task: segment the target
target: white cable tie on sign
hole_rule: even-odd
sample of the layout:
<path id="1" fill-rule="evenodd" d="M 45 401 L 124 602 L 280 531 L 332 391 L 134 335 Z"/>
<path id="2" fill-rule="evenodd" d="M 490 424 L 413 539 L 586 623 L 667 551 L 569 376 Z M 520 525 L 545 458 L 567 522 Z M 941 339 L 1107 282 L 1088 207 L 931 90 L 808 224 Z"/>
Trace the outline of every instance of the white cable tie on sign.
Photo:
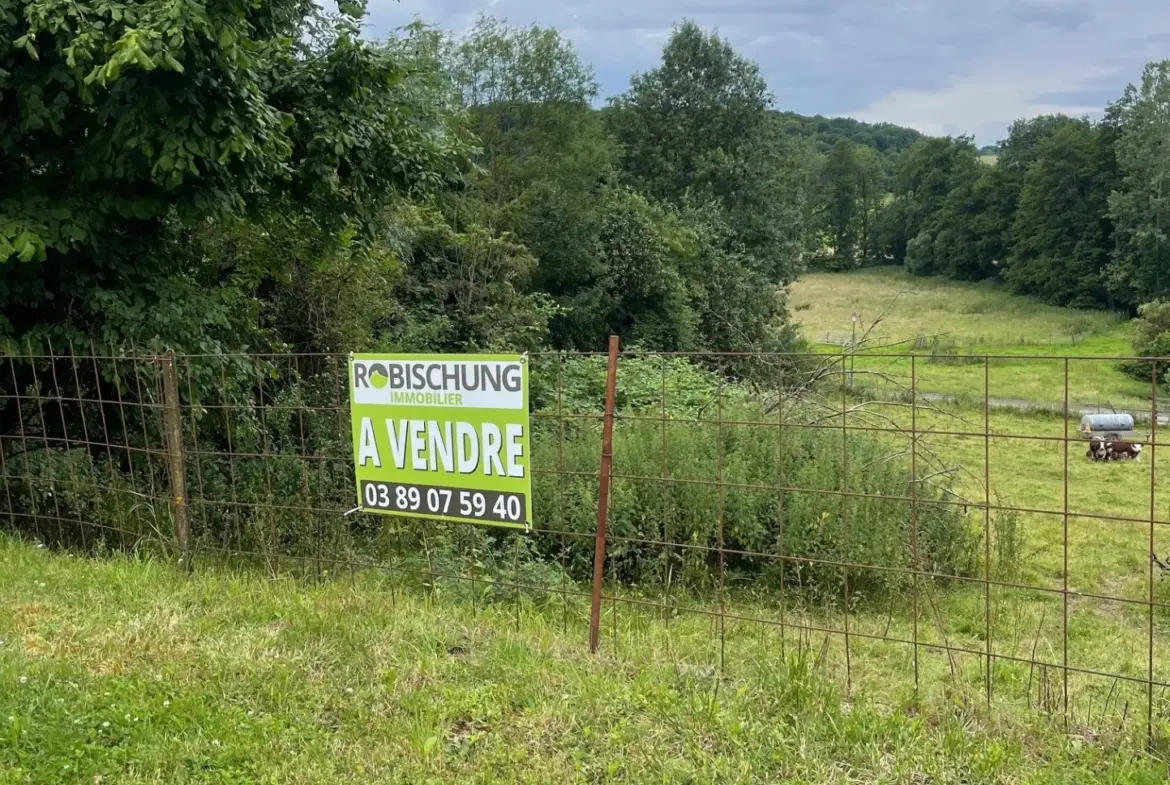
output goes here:
<path id="1" fill-rule="evenodd" d="M 343 513 L 343 517 L 348 517 L 353 514 L 362 510 L 363 509 L 359 506 L 351 509 Z"/>

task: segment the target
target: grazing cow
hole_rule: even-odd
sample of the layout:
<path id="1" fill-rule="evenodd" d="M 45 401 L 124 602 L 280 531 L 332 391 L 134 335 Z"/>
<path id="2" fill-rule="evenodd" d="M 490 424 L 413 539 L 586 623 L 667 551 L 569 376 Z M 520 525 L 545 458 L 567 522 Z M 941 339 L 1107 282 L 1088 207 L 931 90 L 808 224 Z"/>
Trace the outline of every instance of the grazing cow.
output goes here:
<path id="1" fill-rule="evenodd" d="M 1106 460 L 1108 455 L 1106 446 L 1107 442 L 1103 438 L 1095 437 L 1090 440 L 1086 456 L 1095 461 L 1099 461 Z"/>
<path id="2" fill-rule="evenodd" d="M 1142 444 L 1123 441 L 1109 441 L 1099 438 L 1094 438 L 1090 441 L 1087 456 L 1096 461 L 1103 461 L 1136 460 L 1141 456 Z"/>
<path id="3" fill-rule="evenodd" d="M 1107 442 L 1107 448 L 1110 460 L 1137 460 L 1140 456 L 1143 446 L 1139 443 L 1133 443 L 1122 441 Z"/>

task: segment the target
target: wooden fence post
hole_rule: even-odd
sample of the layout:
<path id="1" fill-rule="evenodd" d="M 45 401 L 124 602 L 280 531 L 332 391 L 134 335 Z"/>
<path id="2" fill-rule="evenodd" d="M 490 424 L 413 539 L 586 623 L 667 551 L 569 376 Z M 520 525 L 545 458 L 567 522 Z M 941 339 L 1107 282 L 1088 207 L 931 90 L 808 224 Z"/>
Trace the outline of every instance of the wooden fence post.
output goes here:
<path id="1" fill-rule="evenodd" d="M 596 653 L 599 646 L 601 600 L 606 552 L 606 533 L 609 495 L 612 469 L 612 440 L 619 344 L 619 337 L 610 335 L 608 349 L 608 368 L 605 395 L 600 474 L 594 556 L 590 629 L 590 653 Z"/>
<path id="2" fill-rule="evenodd" d="M 166 453 L 170 486 L 174 533 L 175 540 L 180 554 L 180 563 L 190 570 L 190 537 L 186 483 L 186 472 L 183 448 L 181 405 L 178 390 L 177 375 L 173 351 L 169 350 L 161 357 L 164 431 L 164 448 Z"/>

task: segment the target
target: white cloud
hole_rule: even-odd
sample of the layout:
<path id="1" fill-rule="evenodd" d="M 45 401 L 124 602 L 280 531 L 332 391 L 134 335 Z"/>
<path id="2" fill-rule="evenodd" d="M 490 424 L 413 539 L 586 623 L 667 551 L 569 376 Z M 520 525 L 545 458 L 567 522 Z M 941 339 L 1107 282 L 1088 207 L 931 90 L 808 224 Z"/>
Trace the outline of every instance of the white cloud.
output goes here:
<path id="1" fill-rule="evenodd" d="M 655 66 L 663 39 L 677 20 L 686 17 L 717 30 L 760 65 L 782 108 L 811 114 L 842 115 L 911 125 L 931 133 L 975 133 L 982 144 L 997 140 L 1015 118 L 1043 113 L 1099 113 L 1106 102 L 1119 96 L 1126 83 L 1137 80 L 1146 60 L 1170 56 L 1170 0 L 778 0 L 413 0 L 370 0 L 371 33 L 382 36 L 415 16 L 449 30 L 464 30 L 482 10 L 517 24 L 555 25 L 576 44 L 584 59 L 595 66 L 605 94 L 624 90 L 631 73 Z"/>
<path id="2" fill-rule="evenodd" d="M 874 122 L 883 121 L 914 127 L 931 134 L 974 133 L 986 140 L 989 135 L 1001 134 L 1014 119 L 1042 114 L 1064 113 L 1073 116 L 1100 114 L 1103 104 L 1076 100 L 1056 101 L 1044 98 L 1054 93 L 1074 93 L 1091 88 L 1105 78 L 1114 77 L 1122 85 L 1127 75 L 1119 73 L 1118 68 L 1087 63 L 1055 63 L 1051 66 L 1039 67 L 1017 60 L 997 59 L 977 63 L 943 90 L 914 90 L 896 89 L 862 109 L 848 113 L 860 119 Z"/>
<path id="3" fill-rule="evenodd" d="M 1170 13 L 1161 3 L 1145 0 L 1031 0 L 1003 4 L 1025 22 L 1005 32 L 990 52 L 963 65 L 944 87 L 937 89 L 894 89 L 865 106 L 848 113 L 863 120 L 895 122 L 935 134 L 975 133 L 983 144 L 1003 136 L 1007 126 L 1016 119 L 1041 114 L 1100 115 L 1106 101 L 1119 97 L 1125 84 L 1138 78 L 1146 59 L 1156 56 L 1156 41 L 1170 32 Z"/>

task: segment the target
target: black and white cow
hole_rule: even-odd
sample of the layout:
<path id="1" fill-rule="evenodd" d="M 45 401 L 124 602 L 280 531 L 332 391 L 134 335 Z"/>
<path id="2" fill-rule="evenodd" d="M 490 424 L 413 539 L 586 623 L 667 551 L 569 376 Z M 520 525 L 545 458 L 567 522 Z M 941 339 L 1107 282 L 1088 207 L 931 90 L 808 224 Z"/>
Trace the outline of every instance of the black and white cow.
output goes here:
<path id="1" fill-rule="evenodd" d="M 1138 460 L 1142 451 L 1143 446 L 1139 443 L 1134 443 L 1118 440 L 1110 441 L 1100 438 L 1094 438 L 1090 440 L 1086 456 L 1095 461 Z"/>

